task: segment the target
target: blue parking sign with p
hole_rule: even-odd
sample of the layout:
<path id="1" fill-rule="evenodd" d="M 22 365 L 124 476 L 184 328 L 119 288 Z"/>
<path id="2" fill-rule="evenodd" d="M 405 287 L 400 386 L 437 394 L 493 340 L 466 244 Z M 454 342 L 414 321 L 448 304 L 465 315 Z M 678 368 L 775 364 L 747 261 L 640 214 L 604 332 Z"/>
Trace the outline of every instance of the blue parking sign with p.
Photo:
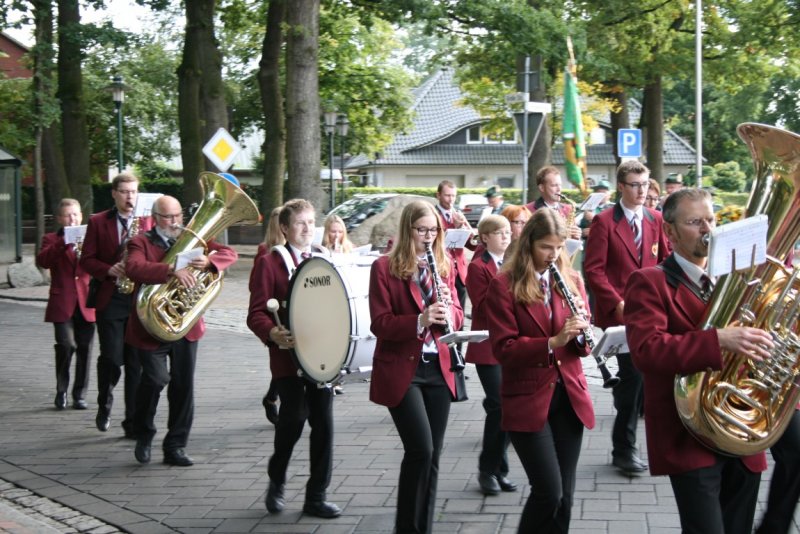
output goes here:
<path id="1" fill-rule="evenodd" d="M 642 155 L 641 129 L 618 129 L 618 136 L 617 144 L 618 150 L 618 157 L 623 158 L 640 158 Z"/>

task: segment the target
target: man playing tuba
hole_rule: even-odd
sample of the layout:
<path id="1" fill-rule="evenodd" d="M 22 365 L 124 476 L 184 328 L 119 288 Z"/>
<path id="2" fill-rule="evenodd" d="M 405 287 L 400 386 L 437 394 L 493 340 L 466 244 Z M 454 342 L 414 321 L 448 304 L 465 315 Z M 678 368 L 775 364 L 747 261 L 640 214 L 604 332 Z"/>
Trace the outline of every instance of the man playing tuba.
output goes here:
<path id="1" fill-rule="evenodd" d="M 182 337 L 174 341 L 165 342 L 152 336 L 145 328 L 137 314 L 132 313 L 128 322 L 125 341 L 139 349 L 142 368 L 141 382 L 137 390 L 133 429 L 136 437 L 135 458 L 139 463 L 149 463 L 151 455 L 151 443 L 156 431 L 154 419 L 161 391 L 169 383 L 169 428 L 163 442 L 164 464 L 189 467 L 194 462 L 185 452 L 193 418 L 193 381 L 198 340 L 204 335 L 205 327 L 202 318 Z M 234 250 L 210 240 L 205 254 L 191 260 L 190 266 L 175 270 L 175 266 L 161 261 L 183 231 L 183 215 L 180 203 L 174 197 L 162 196 L 154 202 L 153 213 L 156 224 L 155 228 L 129 241 L 126 275 L 137 284 L 137 292 L 141 284 L 163 284 L 174 278 L 182 286 L 190 290 L 197 284 L 196 271 L 220 272 L 235 262 L 238 256 Z"/>

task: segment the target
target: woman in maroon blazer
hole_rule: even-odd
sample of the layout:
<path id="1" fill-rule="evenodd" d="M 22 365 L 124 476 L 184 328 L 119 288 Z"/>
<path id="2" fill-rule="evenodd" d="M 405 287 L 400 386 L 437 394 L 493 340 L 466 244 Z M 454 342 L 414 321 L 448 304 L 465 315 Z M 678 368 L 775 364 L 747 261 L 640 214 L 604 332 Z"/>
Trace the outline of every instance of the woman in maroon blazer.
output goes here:
<path id="1" fill-rule="evenodd" d="M 64 239 L 64 228 L 57 232 L 44 234 L 40 251 L 36 258 L 38 266 L 50 270 L 51 282 L 48 302 L 44 321 L 53 323 L 55 331 L 56 395 L 54 403 L 58 410 L 66 409 L 72 356 L 76 353 L 75 380 L 72 387 L 73 409 L 87 409 L 85 397 L 88 388 L 89 366 L 95 329 L 95 310 L 85 307 L 90 276 L 79 266 L 74 244 L 66 245 Z M 80 225 L 82 220 L 80 202 L 66 197 L 59 204 L 56 219 L 62 227 Z"/>
<path id="2" fill-rule="evenodd" d="M 453 299 L 455 271 L 443 247 L 443 226 L 434 206 L 424 200 L 409 203 L 402 211 L 396 242 L 390 254 L 379 258 L 372 266 L 369 290 L 371 329 L 377 338 L 369 397 L 375 403 L 387 406 L 403 443 L 405 454 L 401 464 L 395 532 L 431 533 L 438 476 L 438 465 L 452 397 L 456 393 L 448 346 L 439 340 L 448 315 L 453 329 L 458 331 L 464 318 L 458 299 Z M 439 275 L 443 283 L 439 288 L 441 299 L 437 297 L 435 288 L 428 284 L 432 274 L 425 260 L 425 244 L 431 244 Z"/>
<path id="3" fill-rule="evenodd" d="M 563 218 L 554 210 L 537 210 L 526 225 L 512 253 L 490 285 L 487 298 L 488 324 L 494 355 L 502 365 L 502 428 L 507 431 L 533 488 L 520 518 L 518 532 L 568 532 L 577 469 L 584 427 L 594 428 L 595 418 L 580 358 L 589 353 L 581 332 L 589 326 L 588 320 L 571 314 L 564 295 L 557 290 L 547 266 L 554 261 L 578 306 L 582 310 L 585 296 L 579 275 L 571 269 L 563 247 L 569 231 Z"/>
<path id="4" fill-rule="evenodd" d="M 491 341 L 487 340 L 478 343 L 469 343 L 465 360 L 475 365 L 485 396 L 483 407 L 486 413 L 481 452 L 479 456 L 479 469 L 478 480 L 481 492 L 487 495 L 496 495 L 503 491 L 515 491 L 518 486 L 506 478 L 509 470 L 506 451 L 509 439 L 508 434 L 501 429 L 501 401 L 500 397 L 501 371 L 499 363 L 492 354 Z M 472 330 L 483 330 L 487 328 L 486 298 L 489 286 L 502 264 L 505 252 L 511 241 L 511 230 L 509 220 L 499 215 L 489 215 L 481 220 L 478 226 L 478 233 L 483 252 L 474 256 L 469 266 L 466 286 L 472 305 Z"/>

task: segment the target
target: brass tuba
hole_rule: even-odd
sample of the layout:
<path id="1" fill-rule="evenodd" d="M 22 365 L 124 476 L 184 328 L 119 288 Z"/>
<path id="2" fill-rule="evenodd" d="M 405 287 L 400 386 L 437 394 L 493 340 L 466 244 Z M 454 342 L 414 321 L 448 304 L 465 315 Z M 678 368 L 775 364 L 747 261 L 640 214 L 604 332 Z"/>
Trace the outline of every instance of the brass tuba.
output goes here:
<path id="1" fill-rule="evenodd" d="M 769 359 L 759 362 L 737 354 L 723 352 L 723 369 L 675 377 L 674 391 L 677 411 L 686 428 L 706 446 L 724 454 L 740 456 L 755 454 L 768 448 L 780 438 L 795 410 L 800 394 L 796 381 L 800 368 L 800 341 L 797 322 L 800 303 L 798 271 L 787 269 L 782 262 L 792 250 L 800 234 L 800 136 L 778 128 L 746 122 L 736 130 L 750 150 L 756 172 L 746 210 L 746 217 L 762 214 L 768 215 L 767 252 L 769 261 L 744 271 L 736 271 L 721 277 L 718 281 L 701 324 L 702 328 L 722 328 L 735 321 L 771 332 L 775 346 Z"/>
<path id="2" fill-rule="evenodd" d="M 222 286 L 223 273 L 203 272 L 196 272 L 197 284 L 191 289 L 185 287 L 174 278 L 164 284 L 142 285 L 136 298 L 136 311 L 145 329 L 153 336 L 165 342 L 177 341 L 188 333 L 218 294 Z M 210 172 L 202 172 L 199 179 L 204 195 L 203 200 L 192 218 L 163 259 L 162 263 L 173 264 L 179 253 L 201 246 L 208 252 L 207 243 L 228 227 L 237 224 L 256 224 L 259 220 L 259 211 L 254 203 L 242 189 L 220 176 Z"/>

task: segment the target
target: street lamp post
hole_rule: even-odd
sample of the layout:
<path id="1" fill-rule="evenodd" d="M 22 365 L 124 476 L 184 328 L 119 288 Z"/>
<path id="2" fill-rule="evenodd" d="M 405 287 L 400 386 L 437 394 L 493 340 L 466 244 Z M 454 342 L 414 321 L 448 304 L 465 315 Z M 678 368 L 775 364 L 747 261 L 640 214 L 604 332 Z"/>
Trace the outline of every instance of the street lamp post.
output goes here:
<path id="1" fill-rule="evenodd" d="M 345 202 L 346 198 L 346 185 L 347 183 L 345 179 L 345 155 L 346 139 L 349 129 L 349 121 L 346 115 L 341 114 L 337 123 L 337 132 L 340 137 L 340 165 L 342 181 L 341 203 Z"/>
<path id="2" fill-rule="evenodd" d="M 335 191 L 333 175 L 334 171 L 334 135 L 335 135 L 338 112 L 334 110 L 329 110 L 324 113 L 325 131 L 329 138 L 329 173 L 330 203 L 329 210 L 333 210 L 335 203 Z"/>
<path id="3" fill-rule="evenodd" d="M 112 84 L 109 86 L 115 106 L 115 110 L 117 118 L 117 150 L 118 170 L 121 174 L 124 168 L 123 153 L 122 126 L 122 105 L 124 101 L 125 87 L 122 76 L 114 76 L 112 80 Z"/>

